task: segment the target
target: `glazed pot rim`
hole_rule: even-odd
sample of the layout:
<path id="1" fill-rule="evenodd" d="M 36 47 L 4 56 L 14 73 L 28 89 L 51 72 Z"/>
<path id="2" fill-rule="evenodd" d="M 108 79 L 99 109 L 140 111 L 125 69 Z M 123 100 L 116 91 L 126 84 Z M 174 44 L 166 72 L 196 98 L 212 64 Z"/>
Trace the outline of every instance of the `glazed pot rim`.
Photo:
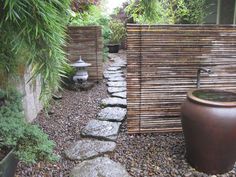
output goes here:
<path id="1" fill-rule="evenodd" d="M 188 90 L 187 97 L 187 98 L 193 101 L 204 104 L 208 105 L 225 107 L 236 107 L 236 102 L 234 101 L 228 102 L 230 101 L 226 102 L 212 101 L 211 101 L 199 98 L 193 95 L 193 91 L 194 92 L 198 90 L 209 90 L 222 91 L 231 93 L 236 94 L 235 92 L 227 91 L 222 89 L 218 89 L 202 88 L 203 89 L 197 88 L 197 89 L 193 89 L 189 91 Z"/>
<path id="2" fill-rule="evenodd" d="M 106 45 L 109 47 L 120 46 L 120 44 L 118 43 L 111 43 Z"/>

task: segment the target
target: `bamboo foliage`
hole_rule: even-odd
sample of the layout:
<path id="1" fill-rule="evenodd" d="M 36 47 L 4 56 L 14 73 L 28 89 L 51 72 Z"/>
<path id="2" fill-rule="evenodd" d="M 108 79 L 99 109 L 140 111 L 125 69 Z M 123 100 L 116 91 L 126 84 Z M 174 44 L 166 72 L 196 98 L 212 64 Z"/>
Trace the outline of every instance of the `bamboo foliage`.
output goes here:
<path id="1" fill-rule="evenodd" d="M 1 43 L 1 61 L 11 60 L 14 64 L 16 58 L 21 59 L 20 63 L 26 62 L 32 69 L 33 78 L 34 78 L 41 74 L 42 82 L 42 97 L 45 101 L 59 86 L 60 78 L 64 73 L 63 68 L 67 63 L 63 47 L 65 44 L 67 17 L 66 12 L 70 4 L 70 0 L 47 0 L 43 1 L 39 0 L 22 0 L 18 1 L 14 0 L 0 1 L 0 9 L 1 13 L 0 20 L 0 40 L 5 42 Z M 8 74 L 12 73 L 9 70 Z M 28 51 L 23 53 L 22 51 Z"/>

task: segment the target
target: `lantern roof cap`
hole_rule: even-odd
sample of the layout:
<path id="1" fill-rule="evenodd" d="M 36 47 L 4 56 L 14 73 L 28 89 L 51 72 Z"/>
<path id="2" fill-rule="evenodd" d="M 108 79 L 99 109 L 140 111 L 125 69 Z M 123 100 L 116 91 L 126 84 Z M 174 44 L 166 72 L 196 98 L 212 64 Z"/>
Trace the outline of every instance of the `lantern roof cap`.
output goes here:
<path id="1" fill-rule="evenodd" d="M 87 67 L 92 65 L 89 63 L 87 63 L 83 60 L 82 59 L 80 55 L 80 59 L 75 62 L 76 63 L 71 64 L 71 66 L 78 67 L 78 68 L 83 67 Z"/>

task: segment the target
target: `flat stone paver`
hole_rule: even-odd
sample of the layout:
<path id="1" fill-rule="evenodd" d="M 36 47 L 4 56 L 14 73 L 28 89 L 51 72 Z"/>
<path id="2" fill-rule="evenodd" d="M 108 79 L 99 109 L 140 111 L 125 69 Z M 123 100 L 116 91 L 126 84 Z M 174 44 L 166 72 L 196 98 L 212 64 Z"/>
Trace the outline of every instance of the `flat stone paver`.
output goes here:
<path id="1" fill-rule="evenodd" d="M 102 155 L 106 153 L 111 152 L 115 149 L 116 145 L 116 143 L 114 142 L 105 141 L 93 140 L 80 140 L 71 145 L 65 152 L 66 157 L 70 159 L 71 160 L 84 160 L 96 157 Z"/>
<path id="2" fill-rule="evenodd" d="M 81 130 L 81 135 L 87 137 L 91 137 L 99 139 L 106 140 L 116 141 L 119 131 L 119 130 L 121 123 L 117 122 L 112 122 L 96 120 L 90 120 L 87 125 Z"/>
<path id="3" fill-rule="evenodd" d="M 126 67 L 127 63 L 120 61 L 119 62 L 115 62 L 111 64 L 110 63 L 110 67 L 120 67 L 122 68 Z"/>
<path id="4" fill-rule="evenodd" d="M 124 167 L 119 163 L 115 162 L 110 159 L 106 157 L 99 157 L 94 159 L 85 161 L 81 163 L 73 168 L 70 174 L 70 177 L 130 177 L 130 176 Z"/>
<path id="5" fill-rule="evenodd" d="M 127 107 L 127 103 L 126 99 L 119 98 L 113 97 L 109 98 L 103 99 L 101 103 L 102 105 L 107 107 L 108 106 L 115 106 L 122 107 L 126 108 Z"/>
<path id="6" fill-rule="evenodd" d="M 99 112 L 97 119 L 98 118 L 99 120 L 108 121 L 123 121 L 126 115 L 127 111 L 125 108 L 115 107 L 108 107 L 103 109 Z"/>
<path id="7" fill-rule="evenodd" d="M 127 85 L 125 81 L 115 82 L 114 82 L 110 81 L 112 82 L 107 82 L 107 85 L 110 87 L 126 87 L 126 85 Z"/>
<path id="8" fill-rule="evenodd" d="M 115 63 L 109 66 L 112 67 L 118 67 L 125 68 L 126 66 L 126 64 L 119 63 L 115 64 Z"/>
<path id="9" fill-rule="evenodd" d="M 108 93 L 112 94 L 113 93 L 126 91 L 126 87 L 108 87 Z"/>
<path id="10" fill-rule="evenodd" d="M 121 67 L 111 67 L 107 68 L 107 71 L 114 71 L 121 70 Z"/>
<path id="11" fill-rule="evenodd" d="M 124 74 L 120 73 L 114 73 L 110 74 L 103 74 L 104 78 L 108 79 L 112 77 L 124 77 Z"/>
<path id="12" fill-rule="evenodd" d="M 124 72 L 122 70 L 112 71 L 107 71 L 107 70 L 102 73 L 104 74 L 122 74 Z"/>
<path id="13" fill-rule="evenodd" d="M 111 81 L 125 81 L 125 78 L 123 77 L 109 77 L 108 80 Z"/>
<path id="14" fill-rule="evenodd" d="M 112 97 L 116 97 L 124 99 L 128 98 L 127 97 L 127 93 L 125 90 L 124 92 L 120 92 L 114 93 L 111 94 Z"/>

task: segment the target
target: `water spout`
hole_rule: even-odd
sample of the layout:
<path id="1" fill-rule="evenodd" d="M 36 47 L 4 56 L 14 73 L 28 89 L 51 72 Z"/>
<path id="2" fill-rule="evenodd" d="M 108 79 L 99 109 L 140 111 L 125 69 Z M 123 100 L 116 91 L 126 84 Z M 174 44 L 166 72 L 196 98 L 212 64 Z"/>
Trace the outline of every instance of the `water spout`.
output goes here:
<path id="1" fill-rule="evenodd" d="M 200 88 L 200 78 L 201 72 L 206 72 L 204 73 L 212 74 L 212 73 L 211 69 L 205 68 L 199 68 L 197 71 L 197 88 Z"/>

